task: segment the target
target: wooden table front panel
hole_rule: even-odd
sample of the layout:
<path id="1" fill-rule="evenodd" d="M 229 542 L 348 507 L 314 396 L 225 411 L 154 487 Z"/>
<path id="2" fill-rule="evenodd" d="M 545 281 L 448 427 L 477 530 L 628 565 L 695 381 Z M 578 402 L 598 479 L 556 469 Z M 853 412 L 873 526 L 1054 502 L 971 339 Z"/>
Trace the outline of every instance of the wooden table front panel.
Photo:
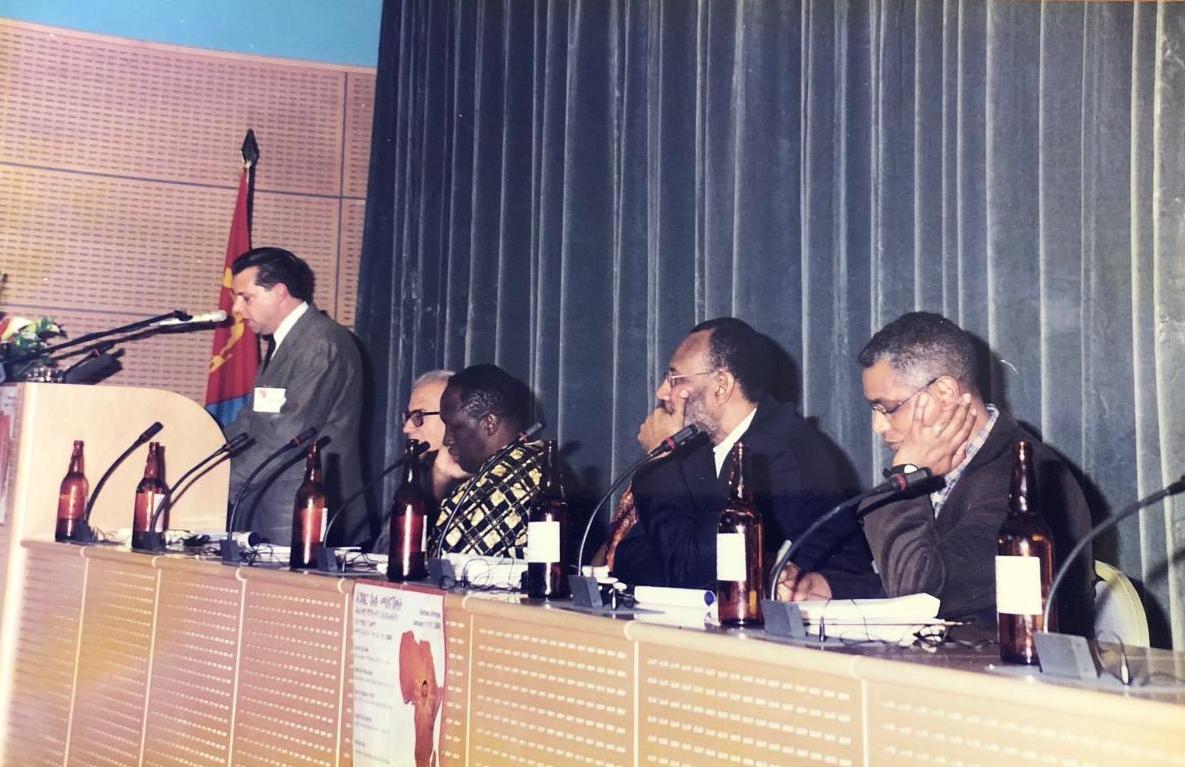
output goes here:
<path id="1" fill-rule="evenodd" d="M 156 601 L 157 573 L 153 566 L 153 557 L 90 549 L 87 553 L 88 562 L 73 720 L 67 764 L 79 767 L 109 767 L 114 764 L 140 764 L 145 705 L 147 696 Z"/>
<path id="2" fill-rule="evenodd" d="M 678 767 L 709 764 L 754 766 L 819 764 L 852 767 L 863 764 L 861 736 L 863 726 L 862 695 L 858 679 L 796 666 L 771 657 L 771 646 L 751 643 L 761 657 L 750 655 L 743 639 L 699 634 L 693 638 L 706 649 L 700 650 L 643 641 L 639 643 L 638 692 L 638 764 Z"/>
<path id="3" fill-rule="evenodd" d="M 498 605 L 501 611 L 488 612 L 476 599 L 466 600 L 473 624 L 469 708 L 469 763 L 475 766 L 516 764 L 528 767 L 570 767 L 633 764 L 634 722 L 633 678 L 634 649 L 622 634 L 620 624 L 571 612 L 524 609 L 516 605 Z"/>
<path id="4" fill-rule="evenodd" d="M 233 749 L 233 764 L 275 767 L 325 767 L 338 764 L 348 610 L 347 595 L 338 590 L 336 580 L 279 572 L 242 572 L 246 580 Z"/>
<path id="5" fill-rule="evenodd" d="M 226 765 L 233 724 L 233 704 L 238 655 L 239 621 L 243 586 L 234 569 L 213 566 L 209 563 L 162 560 L 158 560 L 160 585 L 151 686 L 145 731 L 144 764 L 182 764 L 194 767 Z"/>
<path id="6" fill-rule="evenodd" d="M 27 552 L 24 600 L 20 615 L 21 629 L 17 638 L 8 736 L 4 744 L 4 764 L 19 764 L 31 767 L 60 767 L 64 762 L 70 721 L 86 562 L 80 548 L 64 547 L 59 553 L 36 548 Z"/>

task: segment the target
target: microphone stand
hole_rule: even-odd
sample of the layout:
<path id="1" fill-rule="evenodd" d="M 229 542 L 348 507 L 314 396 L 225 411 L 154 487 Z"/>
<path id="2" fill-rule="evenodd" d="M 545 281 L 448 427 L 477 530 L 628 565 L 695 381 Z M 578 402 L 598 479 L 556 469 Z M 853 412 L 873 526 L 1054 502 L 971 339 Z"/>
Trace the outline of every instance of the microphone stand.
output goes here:
<path id="1" fill-rule="evenodd" d="M 401 456 L 361 488 L 342 501 L 338 508 L 329 519 L 325 528 L 325 540 L 328 540 L 329 530 L 342 513 L 349 505 L 368 491 L 389 474 L 404 464 L 405 456 Z M 316 563 L 316 571 L 335 573 L 339 572 L 333 548 L 323 544 L 319 544 L 313 547 L 313 552 Z M 413 448 L 417 458 L 428 450 L 427 442 L 412 440 L 418 447 Z"/>
<path id="2" fill-rule="evenodd" d="M 1054 608 L 1056 592 L 1068 573 L 1072 564 L 1085 548 L 1089 544 L 1100 535 L 1115 526 L 1122 520 L 1143 509 L 1171 496 L 1185 491 L 1185 476 L 1184 476 L 1160 490 L 1131 504 L 1116 514 L 1109 517 L 1095 527 L 1075 545 L 1064 559 L 1051 583 L 1043 616 L 1043 632 L 1048 634 L 1049 619 Z"/>
<path id="3" fill-rule="evenodd" d="M 301 447 L 316 435 L 319 429 L 312 427 L 308 427 L 281 446 L 256 467 L 247 478 L 236 497 L 229 513 L 226 532 L 227 536 L 221 543 L 221 556 L 223 563 L 236 565 L 242 562 L 237 541 L 233 537 L 234 527 L 237 520 L 237 510 L 241 502 L 251 488 L 255 479 L 262 471 L 266 467 L 282 455 L 292 449 Z"/>
<path id="4" fill-rule="evenodd" d="M 224 456 L 228 457 L 253 440 L 248 434 L 238 434 L 228 442 L 219 447 L 216 451 L 201 460 L 182 475 L 176 482 L 171 485 L 161 500 L 151 518 L 148 526 L 148 530 L 155 530 L 158 521 L 171 507 L 173 499 L 178 490 L 187 479 L 216 459 Z M 164 551 L 163 535 L 158 547 L 145 548 L 140 551 L 155 552 Z"/>
<path id="5" fill-rule="evenodd" d="M 913 472 L 894 475 L 884 482 L 834 506 L 808 526 L 778 559 L 770 573 L 766 599 L 761 599 L 761 608 L 765 623 L 765 630 L 771 634 L 800 639 L 806 636 L 805 628 L 799 607 L 792 603 L 778 601 L 776 591 L 779 576 L 786 565 L 816 531 L 843 511 L 864 500 L 885 493 L 896 495 L 933 479 L 933 472 L 928 468 L 924 467 Z"/>
<path id="6" fill-rule="evenodd" d="M 117 467 L 133 452 L 148 441 L 163 429 L 163 425 L 158 421 L 152 424 L 142 433 L 136 439 L 107 469 L 98 482 L 86 505 L 83 518 L 77 528 L 75 538 L 70 542 L 82 545 L 89 545 L 95 543 L 93 530 L 89 524 L 89 519 L 98 496 L 109 478 Z"/>
<path id="7" fill-rule="evenodd" d="M 576 574 L 568 577 L 574 603 L 579 607 L 598 608 L 602 606 L 600 587 L 595 576 L 583 576 L 584 551 L 591 528 L 598 512 L 622 484 L 644 466 L 676 450 L 699 434 L 698 428 L 690 424 L 665 440 L 618 476 L 599 500 L 590 514 L 581 539 L 576 564 Z"/>
<path id="8" fill-rule="evenodd" d="M 41 356 L 49 356 L 61 350 L 112 336 L 133 332 L 168 319 L 176 319 L 182 322 L 188 321 L 193 316 L 181 310 L 174 310 L 167 313 L 136 321 L 117 328 L 89 333 L 51 346 L 6 360 L 6 364 L 17 364 Z"/>

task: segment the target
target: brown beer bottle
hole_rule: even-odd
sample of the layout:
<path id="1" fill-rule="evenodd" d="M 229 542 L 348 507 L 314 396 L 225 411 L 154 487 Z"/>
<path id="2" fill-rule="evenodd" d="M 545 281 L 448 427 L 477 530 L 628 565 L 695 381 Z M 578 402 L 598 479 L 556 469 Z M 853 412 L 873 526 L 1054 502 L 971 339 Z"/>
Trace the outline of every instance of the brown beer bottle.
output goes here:
<path id="1" fill-rule="evenodd" d="M 1007 663 L 1034 665 L 1039 664 L 1033 635 L 1044 630 L 1043 616 L 1054 571 L 1054 548 L 1050 532 L 1040 514 L 1037 498 L 1037 483 L 1031 442 L 1021 441 L 1016 444 L 1009 499 L 1009 511 L 997 535 L 996 584 L 998 635 L 1001 660 Z"/>
<path id="2" fill-rule="evenodd" d="M 154 528 L 150 529 L 151 520 L 168 490 L 162 476 L 162 451 L 159 442 L 149 442 L 147 458 L 143 477 L 136 487 L 131 543 L 132 548 L 152 551 L 163 549 L 164 534 L 167 529 L 167 511 L 158 519 Z"/>
<path id="3" fill-rule="evenodd" d="M 528 518 L 527 575 L 527 597 L 534 599 L 560 599 L 569 597 L 567 565 L 564 548 L 567 539 L 569 514 L 558 455 L 557 442 L 548 439 L 544 444 L 541 486 L 531 506 Z"/>
<path id="4" fill-rule="evenodd" d="M 55 541 L 68 541 L 74 539 L 78 523 L 82 520 L 89 492 L 89 483 L 85 476 L 84 459 L 84 441 L 75 439 L 68 470 L 60 485 L 56 522 Z"/>
<path id="5" fill-rule="evenodd" d="M 290 569 L 306 569 L 316 566 L 315 546 L 323 545 L 327 518 L 326 499 L 319 448 L 316 442 L 312 440 L 307 449 L 304 479 L 295 496 L 290 555 Z"/>
<path id="6" fill-rule="evenodd" d="M 746 450 L 743 442 L 737 442 L 731 451 L 732 465 L 728 483 L 728 499 L 720 514 L 717 530 L 717 574 L 716 597 L 719 621 L 722 626 L 757 626 L 763 624 L 760 602 L 762 595 L 763 573 L 763 523 L 760 512 L 753 499 L 750 470 L 747 464 Z"/>
<path id="7" fill-rule="evenodd" d="M 389 544 L 387 578 L 391 581 L 420 580 L 427 577 L 426 559 L 428 498 L 423 486 L 422 468 L 419 457 L 418 441 L 410 439 L 405 447 L 402 470 L 402 480 L 393 497 L 390 519 Z"/>

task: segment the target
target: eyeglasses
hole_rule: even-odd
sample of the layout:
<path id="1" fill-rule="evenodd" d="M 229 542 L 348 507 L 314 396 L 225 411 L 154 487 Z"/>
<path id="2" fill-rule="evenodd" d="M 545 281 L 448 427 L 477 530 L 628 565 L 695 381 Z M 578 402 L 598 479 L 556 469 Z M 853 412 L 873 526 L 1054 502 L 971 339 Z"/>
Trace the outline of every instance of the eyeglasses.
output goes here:
<path id="1" fill-rule="evenodd" d="M 695 373 L 685 374 L 674 374 L 669 372 L 665 374 L 664 379 L 669 387 L 674 388 L 677 381 L 687 378 L 704 375 L 708 375 L 716 372 L 720 369 L 713 369 Z"/>
<path id="2" fill-rule="evenodd" d="M 886 416 L 891 416 L 916 396 L 927 389 L 938 380 L 937 376 L 928 382 L 923 386 L 914 390 L 914 392 L 904 399 L 891 406 L 887 407 L 879 402 L 869 403 L 871 409 L 876 413 Z"/>
<path id="3" fill-rule="evenodd" d="M 410 419 L 415 427 L 422 427 L 426 416 L 435 415 L 439 415 L 440 411 L 427 411 L 420 409 L 403 411 L 403 422 L 405 423 Z"/>

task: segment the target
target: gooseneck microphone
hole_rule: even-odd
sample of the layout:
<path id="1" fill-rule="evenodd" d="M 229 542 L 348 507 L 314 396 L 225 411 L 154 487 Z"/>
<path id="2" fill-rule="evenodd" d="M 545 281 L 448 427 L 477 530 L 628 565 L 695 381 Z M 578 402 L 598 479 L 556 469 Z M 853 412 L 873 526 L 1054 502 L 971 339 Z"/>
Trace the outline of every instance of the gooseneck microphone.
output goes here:
<path id="1" fill-rule="evenodd" d="M 188 478 L 214 460 L 225 455 L 230 456 L 253 442 L 253 438 L 244 433 L 240 433 L 219 447 L 188 470 L 174 483 L 168 489 L 151 518 L 148 527 L 150 531 L 156 530 L 157 521 L 171 508 L 173 496 Z"/>
<path id="2" fill-rule="evenodd" d="M 694 425 L 688 425 L 666 438 L 657 446 L 615 478 L 607 490 L 594 507 L 583 532 L 576 561 L 576 575 L 582 577 L 583 571 L 584 553 L 588 537 L 599 510 L 612 496 L 617 489 L 637 471 L 646 465 L 677 450 L 700 434 L 699 429 Z"/>
<path id="3" fill-rule="evenodd" d="M 470 501 L 476 488 L 476 483 L 471 481 L 470 487 L 458 502 L 444 524 L 437 540 L 433 556 L 439 558 L 442 554 L 446 536 L 455 521 L 458 514 Z M 514 449 L 533 439 L 544 427 L 543 422 L 537 421 L 499 450 L 485 462 L 491 465 L 497 463 Z M 476 479 L 477 475 L 472 478 Z"/>
<path id="4" fill-rule="evenodd" d="M 1185 474 L 1174 482 L 1154 493 L 1127 506 L 1118 513 L 1107 518 L 1094 527 L 1075 545 L 1064 559 L 1051 583 L 1043 616 L 1043 631 L 1049 633 L 1048 627 L 1052 609 L 1056 603 L 1055 598 L 1057 590 L 1069 571 L 1072 564 L 1090 542 L 1128 517 L 1143 509 L 1169 497 L 1185 491 Z"/>
<path id="5" fill-rule="evenodd" d="M 150 440 L 164 428 L 160 421 L 155 421 L 130 444 L 108 467 L 97 483 L 94 491 L 88 500 L 82 520 L 78 526 L 76 537 L 76 543 L 94 543 L 93 529 L 89 526 L 89 521 L 95 502 L 106 482 L 114 471 L 131 453 Z"/>
<path id="6" fill-rule="evenodd" d="M 239 560 L 238 544 L 233 538 L 234 527 L 238 521 L 237 512 L 239 505 L 248 492 L 252 489 L 255 478 L 269 465 L 278 458 L 290 450 L 302 447 L 318 433 L 319 428 L 309 426 L 268 455 L 248 476 L 236 496 L 227 519 L 227 537 L 222 543 L 222 557 L 224 562 L 236 564 Z"/>
<path id="7" fill-rule="evenodd" d="M 768 594 L 770 599 L 776 599 L 776 589 L 778 578 L 784 567 L 801 548 L 804 543 L 821 527 L 846 509 L 868 498 L 886 493 L 896 495 L 917 487 L 933 478 L 933 472 L 928 468 L 923 467 L 915 471 L 891 475 L 885 482 L 839 503 L 817 519 L 804 530 L 777 561 L 770 574 Z"/>

